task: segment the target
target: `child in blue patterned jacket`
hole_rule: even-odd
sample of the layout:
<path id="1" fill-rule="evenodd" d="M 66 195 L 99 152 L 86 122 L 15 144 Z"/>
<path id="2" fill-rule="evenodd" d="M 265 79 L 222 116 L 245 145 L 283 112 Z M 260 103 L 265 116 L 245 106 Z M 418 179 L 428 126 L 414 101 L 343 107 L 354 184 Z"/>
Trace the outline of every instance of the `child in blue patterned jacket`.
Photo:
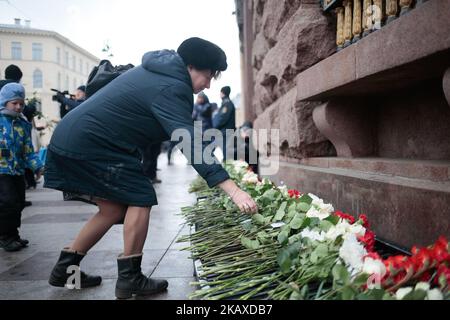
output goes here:
<path id="1" fill-rule="evenodd" d="M 15 83 L 9 83 L 0 90 L 0 247 L 7 251 L 17 251 L 27 246 L 28 241 L 20 238 L 18 229 L 21 224 L 21 216 L 25 201 L 25 183 L 24 176 L 25 168 L 31 168 L 39 177 L 43 166 L 38 156 L 34 151 L 31 140 L 31 125 L 22 114 L 24 104 L 25 92 L 24 88 L 21 84 Z"/>

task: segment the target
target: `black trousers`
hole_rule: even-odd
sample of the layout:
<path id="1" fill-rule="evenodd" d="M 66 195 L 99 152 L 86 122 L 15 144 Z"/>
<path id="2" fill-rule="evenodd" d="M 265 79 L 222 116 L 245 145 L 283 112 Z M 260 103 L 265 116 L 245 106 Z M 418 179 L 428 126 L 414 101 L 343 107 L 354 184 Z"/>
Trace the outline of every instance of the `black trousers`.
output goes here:
<path id="1" fill-rule="evenodd" d="M 37 183 L 36 182 L 34 172 L 30 169 L 26 168 L 28 169 L 25 169 L 25 175 L 26 187 L 28 188 L 32 188 L 30 187 L 36 188 Z"/>
<path id="2" fill-rule="evenodd" d="M 144 151 L 143 158 L 143 170 L 145 175 L 151 179 L 155 179 L 157 175 L 157 161 L 158 157 L 161 152 L 161 143 L 150 144 Z"/>
<path id="3" fill-rule="evenodd" d="M 25 181 L 24 176 L 0 175 L 0 237 L 14 236 L 18 235 L 18 229 L 21 224 L 21 216 L 25 201 Z"/>

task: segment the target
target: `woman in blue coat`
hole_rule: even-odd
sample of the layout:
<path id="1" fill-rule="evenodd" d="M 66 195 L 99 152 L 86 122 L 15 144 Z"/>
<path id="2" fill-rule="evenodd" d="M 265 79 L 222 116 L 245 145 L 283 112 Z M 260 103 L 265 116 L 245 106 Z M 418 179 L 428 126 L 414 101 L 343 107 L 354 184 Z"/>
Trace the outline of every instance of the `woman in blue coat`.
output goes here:
<path id="1" fill-rule="evenodd" d="M 211 80 L 227 69 L 226 54 L 215 44 L 199 38 L 191 38 L 184 41 L 176 51 L 166 50 L 145 53 L 141 65 L 126 72 L 98 91 L 78 108 L 67 114 L 55 130 L 48 148 L 44 186 L 51 188 L 82 195 L 97 203 L 100 211 L 87 222 L 72 244 L 63 250 L 50 276 L 49 284 L 64 287 L 69 276 L 66 272 L 69 266 L 78 265 L 84 256 L 116 222 L 124 221 L 124 252 L 118 258 L 118 279 L 116 285 L 116 297 L 129 298 L 132 294 L 147 295 L 165 290 L 168 285 L 167 281 L 147 278 L 141 272 L 142 251 L 147 234 L 151 207 L 158 203 L 150 179 L 142 173 L 140 150 L 152 143 L 168 140 L 176 129 L 183 129 L 190 132 L 192 141 L 191 159 L 194 159 L 194 136 L 194 128 L 192 119 L 193 95 L 209 87 Z M 225 170 L 218 164 L 209 165 L 190 161 L 195 169 L 207 182 L 210 187 L 220 186 L 243 212 L 256 212 L 257 206 L 253 199 L 232 181 Z M 95 286 L 101 284 L 101 277 L 87 275 L 81 271 L 81 287 Z"/>

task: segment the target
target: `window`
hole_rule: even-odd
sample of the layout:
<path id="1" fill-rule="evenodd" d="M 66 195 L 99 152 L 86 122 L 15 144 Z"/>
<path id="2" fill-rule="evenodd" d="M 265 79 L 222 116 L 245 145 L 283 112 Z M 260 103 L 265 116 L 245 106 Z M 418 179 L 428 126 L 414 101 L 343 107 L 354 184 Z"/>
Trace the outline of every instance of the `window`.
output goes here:
<path id="1" fill-rule="evenodd" d="M 60 48 L 57 47 L 56 50 L 56 60 L 57 64 L 60 64 L 61 62 L 61 52 Z"/>
<path id="2" fill-rule="evenodd" d="M 66 76 L 65 85 L 65 86 L 64 90 L 68 90 L 69 88 L 69 76 Z"/>
<path id="3" fill-rule="evenodd" d="M 11 47 L 11 55 L 13 60 L 21 60 L 22 58 L 22 49 L 21 42 L 12 42 Z"/>
<path id="4" fill-rule="evenodd" d="M 38 61 L 42 61 L 43 53 L 43 48 L 41 43 L 32 43 L 32 60 Z"/>
<path id="5" fill-rule="evenodd" d="M 58 72 L 57 77 L 57 86 L 58 90 L 62 91 L 61 90 L 61 74 L 62 73 Z"/>
<path id="6" fill-rule="evenodd" d="M 86 62 L 86 74 L 89 75 L 89 71 L 90 73 L 88 62 Z"/>
<path id="7" fill-rule="evenodd" d="M 36 88 L 43 88 L 43 75 L 41 70 L 37 69 L 33 72 L 33 87 Z"/>
<path id="8" fill-rule="evenodd" d="M 79 60 L 79 73 L 82 74 L 83 72 L 83 65 L 81 57 Z"/>
<path id="9" fill-rule="evenodd" d="M 72 70 L 76 70 L 76 57 L 74 56 L 72 56 Z"/>
<path id="10" fill-rule="evenodd" d="M 69 65 L 69 53 L 66 51 L 65 50 L 64 63 L 65 67 L 68 67 Z"/>
<path id="11" fill-rule="evenodd" d="M 76 79 L 73 79 L 73 91 L 75 91 L 77 87 L 77 83 Z"/>
<path id="12" fill-rule="evenodd" d="M 0 60 L 2 56 L 1 49 L 1 41 L 0 43 Z"/>

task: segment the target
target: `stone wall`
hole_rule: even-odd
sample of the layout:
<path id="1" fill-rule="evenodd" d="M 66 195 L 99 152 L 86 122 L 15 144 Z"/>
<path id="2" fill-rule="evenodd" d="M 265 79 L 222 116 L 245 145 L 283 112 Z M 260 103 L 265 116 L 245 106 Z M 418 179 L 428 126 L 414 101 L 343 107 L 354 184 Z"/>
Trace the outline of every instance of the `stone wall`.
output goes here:
<path id="1" fill-rule="evenodd" d="M 330 142 L 321 135 L 314 125 L 312 118 L 312 112 L 316 103 L 297 101 L 296 77 L 299 73 L 332 54 L 335 50 L 335 23 L 332 16 L 324 15 L 318 1 L 308 0 L 254 0 L 253 5 L 253 29 L 254 33 L 252 61 L 254 84 L 254 93 L 252 105 L 256 115 L 255 128 L 271 128 L 280 129 L 281 143 L 281 155 L 297 158 L 316 156 L 332 155 L 336 152 Z"/>
<path id="2" fill-rule="evenodd" d="M 323 13 L 318 0 L 247 0 L 244 17 L 244 89 L 246 114 L 254 121 L 256 129 L 280 129 L 280 150 L 279 172 L 270 177 L 273 181 L 316 194 L 334 205 L 336 210 L 342 210 L 354 215 L 364 213 L 368 215 L 379 238 L 406 248 L 416 245 L 427 245 L 436 240 L 439 235 L 450 236 L 450 40 L 448 36 L 450 0 L 428 1 L 351 45 L 336 53 L 336 18 L 333 12 Z M 273 144 L 267 147 L 271 154 L 262 156 L 265 163 L 273 157 Z"/>

